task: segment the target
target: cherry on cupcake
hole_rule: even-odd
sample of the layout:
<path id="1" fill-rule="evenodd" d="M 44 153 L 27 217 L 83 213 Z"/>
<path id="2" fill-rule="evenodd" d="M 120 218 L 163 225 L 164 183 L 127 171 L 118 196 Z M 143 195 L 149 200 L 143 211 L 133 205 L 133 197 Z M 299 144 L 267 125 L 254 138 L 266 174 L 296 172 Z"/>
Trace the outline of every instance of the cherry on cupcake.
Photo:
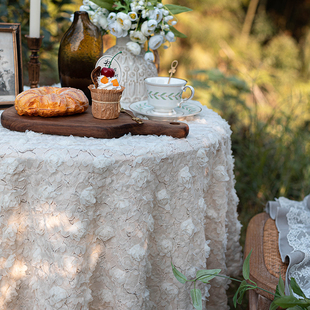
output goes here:
<path id="1" fill-rule="evenodd" d="M 103 75 L 107 77 L 111 77 L 110 78 L 114 77 L 115 73 L 114 69 L 113 68 L 109 68 L 103 67 L 101 70 L 101 75 Z"/>
<path id="2" fill-rule="evenodd" d="M 111 64 L 113 60 L 118 54 L 122 53 L 121 51 L 119 52 L 113 56 L 110 62 L 109 67 L 103 67 L 101 70 L 101 75 L 103 75 L 110 78 L 114 77 L 115 73 L 115 71 L 112 67 L 111 69 Z"/>

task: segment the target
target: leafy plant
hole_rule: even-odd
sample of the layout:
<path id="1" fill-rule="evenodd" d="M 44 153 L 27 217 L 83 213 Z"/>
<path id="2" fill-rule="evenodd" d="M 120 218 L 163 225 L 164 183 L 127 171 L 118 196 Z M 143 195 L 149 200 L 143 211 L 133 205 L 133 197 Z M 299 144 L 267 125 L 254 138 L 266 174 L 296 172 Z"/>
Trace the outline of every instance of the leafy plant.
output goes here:
<path id="1" fill-rule="evenodd" d="M 235 161 L 234 167 L 236 182 L 235 186 L 240 202 L 238 206 L 239 218 L 243 225 L 240 243 L 244 245 L 245 233 L 247 224 L 254 215 L 263 211 L 267 201 L 282 196 L 295 200 L 301 200 L 310 190 L 309 182 L 310 176 L 308 166 L 310 145 L 308 141 L 309 132 L 307 107 L 302 103 L 301 98 L 288 97 L 285 102 L 275 104 L 269 102 L 265 103 L 258 102 L 255 96 L 259 90 L 259 94 L 264 94 L 265 79 L 261 82 L 259 75 L 256 80 L 243 76 L 242 78 L 237 75 L 230 75 L 217 69 L 193 71 L 191 82 L 197 92 L 201 91 L 204 99 L 212 109 L 218 112 L 230 125 L 232 132 L 231 138 L 232 142 L 232 149 Z"/>
<path id="2" fill-rule="evenodd" d="M 198 281 L 207 284 L 215 277 L 222 277 L 233 281 L 240 282 L 240 284 L 233 298 L 234 307 L 236 308 L 238 304 L 242 304 L 243 298 L 245 294 L 248 290 L 257 289 L 267 292 L 272 295 L 274 295 L 274 299 L 270 306 L 269 310 L 276 310 L 279 306 L 284 309 L 299 310 L 310 310 L 310 299 L 306 297 L 294 278 L 291 278 L 290 285 L 289 284 L 290 295 L 285 295 L 285 289 L 284 282 L 280 274 L 278 284 L 275 293 L 266 290 L 257 286 L 255 282 L 250 279 L 250 257 L 253 251 L 251 251 L 244 261 L 243 268 L 243 280 L 233 278 L 220 274 L 221 270 L 222 269 L 198 270 L 196 274 L 196 278 L 189 280 L 171 262 L 173 274 L 178 281 L 183 284 L 187 282 L 194 282 L 194 288 L 190 292 L 192 303 L 195 309 L 202 310 L 202 294 L 200 290 L 196 288 L 196 282 Z"/>

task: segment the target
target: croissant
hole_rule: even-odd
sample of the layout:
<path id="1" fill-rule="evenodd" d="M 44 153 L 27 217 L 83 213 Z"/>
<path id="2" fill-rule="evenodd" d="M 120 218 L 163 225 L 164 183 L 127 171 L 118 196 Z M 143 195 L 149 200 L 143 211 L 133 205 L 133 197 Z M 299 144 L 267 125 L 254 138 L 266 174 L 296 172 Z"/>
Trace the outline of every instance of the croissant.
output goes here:
<path id="1" fill-rule="evenodd" d="M 43 87 L 35 88 L 24 91 L 18 95 L 15 100 L 15 109 L 19 115 L 37 116 L 48 117 L 70 115 L 85 112 L 89 106 L 89 102 L 83 91 L 74 88 L 66 87 L 68 88 L 51 87 L 47 86 Z"/>

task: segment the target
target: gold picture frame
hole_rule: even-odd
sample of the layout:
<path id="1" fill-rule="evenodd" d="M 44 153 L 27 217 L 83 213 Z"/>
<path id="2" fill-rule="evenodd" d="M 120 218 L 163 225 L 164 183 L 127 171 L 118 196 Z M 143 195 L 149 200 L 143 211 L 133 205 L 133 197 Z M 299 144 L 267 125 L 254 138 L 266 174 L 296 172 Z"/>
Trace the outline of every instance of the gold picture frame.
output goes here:
<path id="1" fill-rule="evenodd" d="M 15 98 L 19 93 L 23 91 L 23 78 L 22 65 L 21 42 L 21 27 L 19 23 L 0 23 L 0 91 L 0 105 L 10 105 L 14 104 Z"/>

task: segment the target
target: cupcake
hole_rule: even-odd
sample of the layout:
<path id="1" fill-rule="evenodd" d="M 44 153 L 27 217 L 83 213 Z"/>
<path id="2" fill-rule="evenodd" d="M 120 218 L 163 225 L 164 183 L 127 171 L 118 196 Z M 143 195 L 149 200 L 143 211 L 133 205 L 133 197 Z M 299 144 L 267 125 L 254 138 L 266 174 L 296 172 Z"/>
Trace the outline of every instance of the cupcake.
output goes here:
<path id="1" fill-rule="evenodd" d="M 92 113 L 95 118 L 102 119 L 115 119 L 119 117 L 121 107 L 120 104 L 121 97 L 125 87 L 119 85 L 118 79 L 114 77 L 115 71 L 109 66 L 107 69 L 106 67 L 102 68 L 99 66 L 92 71 L 91 76 L 92 80 L 94 84 L 88 86 L 91 92 L 92 102 Z M 111 65 L 112 59 L 110 63 Z"/>

